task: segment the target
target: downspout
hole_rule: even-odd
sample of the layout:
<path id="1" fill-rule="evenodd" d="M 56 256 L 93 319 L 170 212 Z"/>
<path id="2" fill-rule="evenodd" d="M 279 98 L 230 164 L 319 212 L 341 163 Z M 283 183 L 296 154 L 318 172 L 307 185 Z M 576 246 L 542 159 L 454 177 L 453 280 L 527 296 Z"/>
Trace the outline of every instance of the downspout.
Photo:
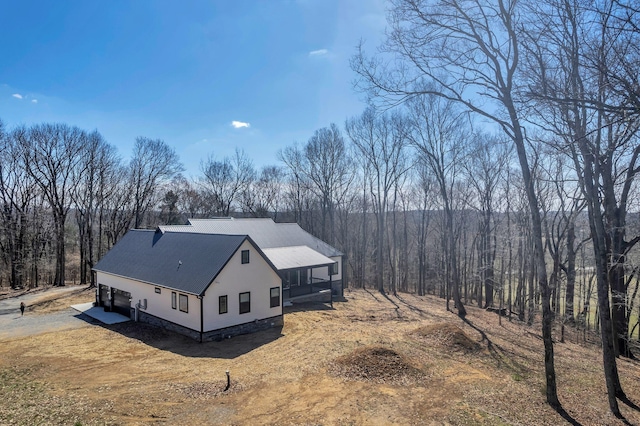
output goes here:
<path id="1" fill-rule="evenodd" d="M 329 266 L 329 280 L 330 298 L 330 305 L 332 309 L 333 307 L 333 287 L 332 278 L 333 274 L 331 272 L 332 266 Z"/>
<path id="2" fill-rule="evenodd" d="M 135 312 L 134 319 L 135 317 L 135 322 L 138 322 L 139 320 L 139 312 L 142 308 L 142 310 L 146 310 L 147 308 L 147 299 L 142 299 L 144 300 L 144 305 L 140 299 L 138 302 L 135 306 Z"/>
<path id="3" fill-rule="evenodd" d="M 341 287 L 341 293 L 340 295 L 342 299 L 344 296 L 344 289 L 347 282 L 346 263 L 346 255 L 343 254 L 341 257 L 341 266 L 340 264 L 342 277 L 341 282 L 342 282 Z"/>
<path id="4" fill-rule="evenodd" d="M 203 296 L 198 296 L 198 297 L 200 300 L 200 343 L 204 342 L 203 341 Z"/>

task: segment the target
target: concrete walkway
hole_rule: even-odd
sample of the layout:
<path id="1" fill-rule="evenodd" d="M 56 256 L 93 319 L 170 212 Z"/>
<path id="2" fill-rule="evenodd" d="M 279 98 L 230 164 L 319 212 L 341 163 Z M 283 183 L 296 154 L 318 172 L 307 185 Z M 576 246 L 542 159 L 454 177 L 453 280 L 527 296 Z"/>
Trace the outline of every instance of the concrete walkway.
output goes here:
<path id="1" fill-rule="evenodd" d="M 130 321 L 130 318 L 115 312 L 105 312 L 104 307 L 95 307 L 91 301 L 87 303 L 79 304 L 70 306 L 74 309 L 84 314 L 100 321 L 105 324 L 109 325 L 114 324 Z"/>

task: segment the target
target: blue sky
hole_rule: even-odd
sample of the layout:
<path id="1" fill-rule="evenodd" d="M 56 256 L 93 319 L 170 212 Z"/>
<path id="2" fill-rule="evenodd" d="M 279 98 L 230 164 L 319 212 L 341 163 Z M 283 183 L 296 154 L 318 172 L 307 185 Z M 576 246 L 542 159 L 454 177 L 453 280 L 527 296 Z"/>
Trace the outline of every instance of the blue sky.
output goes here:
<path id="1" fill-rule="evenodd" d="M 63 122 L 89 130 L 97 129 L 128 160 L 136 136 L 162 139 L 175 148 L 191 177 L 198 173 L 200 160 L 211 154 L 220 157 L 231 155 L 236 147 L 246 150 L 257 167 L 277 163 L 276 151 L 296 141 L 305 143 L 315 130 L 334 122 L 342 126 L 346 118 L 361 113 L 364 108 L 361 96 L 352 90 L 353 75 L 348 61 L 361 37 L 371 51 L 380 43 L 386 25 L 384 0 L 278 0 L 200 1 L 122 0 L 40 1 L 21 0 L 0 2 L 0 118 L 9 126 L 47 122 Z"/>

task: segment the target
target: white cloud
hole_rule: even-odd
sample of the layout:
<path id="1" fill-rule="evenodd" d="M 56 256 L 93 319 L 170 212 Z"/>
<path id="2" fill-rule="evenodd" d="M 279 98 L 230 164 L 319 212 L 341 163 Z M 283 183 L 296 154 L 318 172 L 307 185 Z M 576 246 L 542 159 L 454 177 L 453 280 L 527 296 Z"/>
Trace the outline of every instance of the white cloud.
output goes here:
<path id="1" fill-rule="evenodd" d="M 329 52 L 328 51 L 327 49 L 320 49 L 318 50 L 310 51 L 309 54 L 309 56 L 318 56 L 325 55 Z"/>
<path id="2" fill-rule="evenodd" d="M 38 102 L 38 100 L 36 99 L 32 99 L 31 102 L 35 104 L 39 103 Z"/>
<path id="3" fill-rule="evenodd" d="M 248 128 L 250 127 L 250 123 L 246 122 L 236 121 L 235 120 L 231 122 L 231 124 L 232 126 L 237 129 L 242 128 Z"/>
<path id="4" fill-rule="evenodd" d="M 21 94 L 17 93 L 13 94 L 12 96 L 15 98 L 19 99 L 23 99 L 23 96 Z"/>

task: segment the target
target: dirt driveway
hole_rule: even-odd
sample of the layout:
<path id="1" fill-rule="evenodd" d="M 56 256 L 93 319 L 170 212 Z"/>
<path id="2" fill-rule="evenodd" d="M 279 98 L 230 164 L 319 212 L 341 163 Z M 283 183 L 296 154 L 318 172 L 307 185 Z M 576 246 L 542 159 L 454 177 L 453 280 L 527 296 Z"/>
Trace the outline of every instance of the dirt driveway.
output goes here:
<path id="1" fill-rule="evenodd" d="M 48 301 L 76 292 L 85 290 L 86 286 L 72 286 L 70 287 L 62 287 L 48 290 L 44 293 L 28 293 L 18 296 L 0 300 L 0 342 L 19 337 L 25 337 L 53 331 L 69 330 L 87 326 L 95 322 L 91 318 L 71 308 L 50 312 L 45 309 L 35 311 L 31 308 L 46 305 Z M 27 307 L 24 316 L 21 316 L 19 306 L 22 301 Z"/>

